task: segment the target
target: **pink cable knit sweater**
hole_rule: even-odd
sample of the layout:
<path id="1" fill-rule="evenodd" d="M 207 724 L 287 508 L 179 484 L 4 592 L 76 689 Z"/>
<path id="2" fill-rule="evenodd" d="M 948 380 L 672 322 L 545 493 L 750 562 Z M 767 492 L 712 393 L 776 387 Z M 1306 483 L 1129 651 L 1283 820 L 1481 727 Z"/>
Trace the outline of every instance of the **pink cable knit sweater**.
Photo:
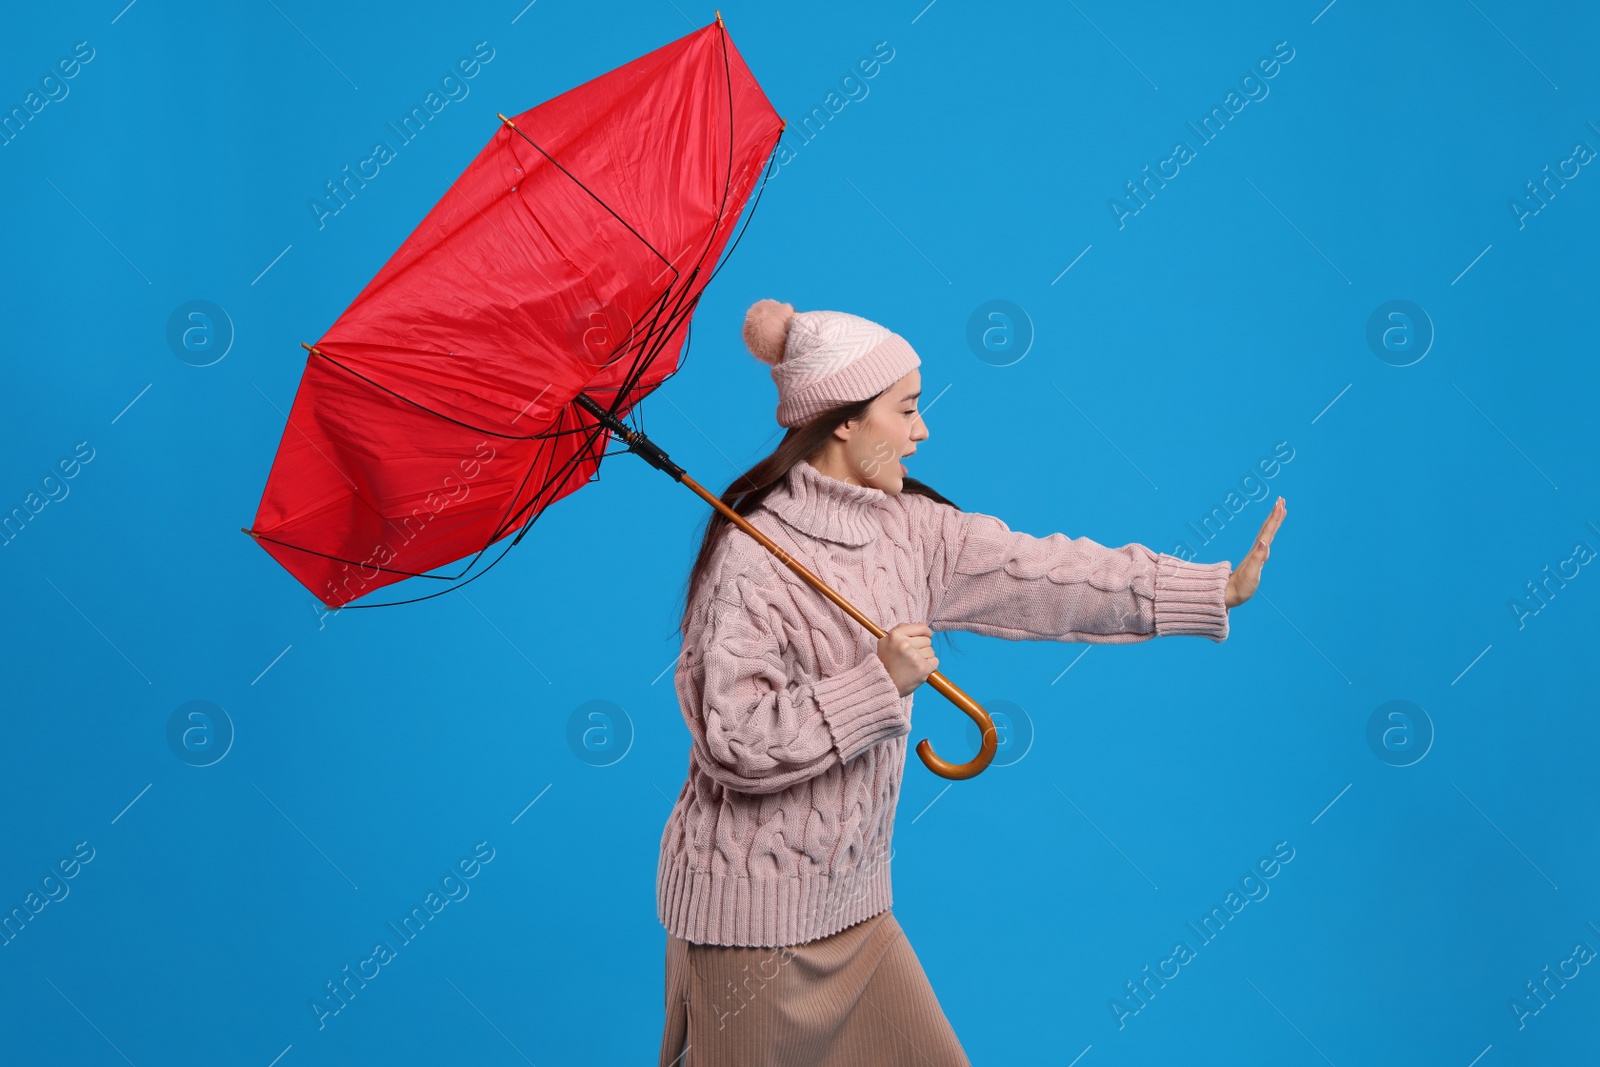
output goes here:
<path id="1" fill-rule="evenodd" d="M 877 639 L 741 530 L 729 528 L 718 541 L 694 601 L 674 684 L 691 737 L 687 776 L 662 835 L 657 882 L 658 916 L 669 933 L 692 942 L 744 946 L 795 945 L 837 932 L 891 907 L 890 839 L 908 748 L 913 694 L 901 697 L 876 651 Z M 1230 563 L 1195 564 L 1133 544 L 1114 549 L 1057 532 L 1041 538 L 1013 531 L 995 516 L 960 511 L 919 495 L 846 484 L 801 461 L 748 517 L 749 521 L 885 629 L 919 620 L 938 630 L 964 630 L 1007 639 L 1121 644 L 1182 633 L 1224 641 L 1229 628 L 1224 596 Z"/>

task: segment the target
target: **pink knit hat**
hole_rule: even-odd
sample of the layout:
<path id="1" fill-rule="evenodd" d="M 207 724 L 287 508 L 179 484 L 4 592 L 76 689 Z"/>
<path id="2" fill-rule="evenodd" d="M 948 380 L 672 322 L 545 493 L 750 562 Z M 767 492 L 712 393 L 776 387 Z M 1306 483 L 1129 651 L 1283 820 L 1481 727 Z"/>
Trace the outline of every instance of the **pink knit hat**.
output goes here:
<path id="1" fill-rule="evenodd" d="M 780 397 L 775 416 L 782 427 L 795 428 L 828 408 L 873 397 L 920 365 L 920 358 L 905 339 L 875 322 L 847 313 L 824 310 L 797 313 L 791 305 L 764 298 L 749 307 L 742 333 L 750 352 L 769 366 Z"/>

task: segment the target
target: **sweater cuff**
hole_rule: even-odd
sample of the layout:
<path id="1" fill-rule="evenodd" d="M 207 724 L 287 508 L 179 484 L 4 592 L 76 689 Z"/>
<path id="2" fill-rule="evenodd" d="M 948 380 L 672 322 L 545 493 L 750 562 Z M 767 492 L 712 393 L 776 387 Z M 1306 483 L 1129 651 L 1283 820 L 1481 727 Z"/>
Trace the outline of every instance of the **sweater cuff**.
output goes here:
<path id="1" fill-rule="evenodd" d="M 869 654 L 853 668 L 813 683 L 813 693 L 843 762 L 848 763 L 874 743 L 910 733 L 909 717 L 905 712 L 901 695 L 883 663 L 876 654 Z"/>
<path id="2" fill-rule="evenodd" d="M 1204 564 L 1193 563 L 1165 553 L 1158 554 L 1154 599 L 1154 622 L 1156 637 L 1185 634 L 1208 637 L 1217 642 L 1224 641 L 1228 634 L 1229 615 L 1225 603 L 1225 589 L 1233 567 L 1226 561 Z"/>

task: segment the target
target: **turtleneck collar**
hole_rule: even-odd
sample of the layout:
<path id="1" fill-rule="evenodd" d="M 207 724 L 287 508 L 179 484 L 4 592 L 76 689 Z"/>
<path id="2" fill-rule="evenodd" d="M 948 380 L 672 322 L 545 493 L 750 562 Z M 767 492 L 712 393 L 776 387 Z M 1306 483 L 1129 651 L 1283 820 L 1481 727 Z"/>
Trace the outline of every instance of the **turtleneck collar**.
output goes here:
<path id="1" fill-rule="evenodd" d="M 824 474 L 803 458 L 793 466 L 784 480 L 771 490 L 761 504 L 789 525 L 811 536 L 849 546 L 862 546 L 880 536 L 881 529 L 877 512 L 886 495 L 884 491 L 871 486 L 856 486 Z"/>

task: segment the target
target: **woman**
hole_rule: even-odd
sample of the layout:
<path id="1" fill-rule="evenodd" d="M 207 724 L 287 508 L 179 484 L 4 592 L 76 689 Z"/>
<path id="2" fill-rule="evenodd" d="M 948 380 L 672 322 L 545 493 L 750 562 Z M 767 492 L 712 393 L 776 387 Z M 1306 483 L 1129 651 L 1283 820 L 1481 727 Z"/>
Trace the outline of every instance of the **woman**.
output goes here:
<path id="1" fill-rule="evenodd" d="M 868 320 L 835 311 L 795 312 L 792 306 L 762 299 L 750 308 L 743 332 L 750 351 L 769 365 L 779 393 L 777 421 L 790 430 L 777 449 L 724 492 L 722 500 L 888 631 L 878 640 L 717 511 L 710 519 L 688 583 L 676 688 L 691 738 L 688 774 L 663 833 L 657 882 L 658 914 L 667 931 L 666 1014 L 659 1064 L 680 1067 L 944 1066 L 969 1062 L 891 910 L 890 839 L 907 749 L 913 693 L 939 665 L 930 645 L 933 630 L 961 629 L 1009 639 L 1126 643 L 1182 633 L 1226 640 L 1229 609 L 1253 595 L 1273 535 L 1287 511 L 1281 496 L 1242 565 L 1192 563 L 1133 544 L 1114 549 L 1058 533 L 1039 538 L 1011 530 L 995 516 L 964 512 L 913 478 L 902 463 L 929 434 L 915 403 L 921 391 L 918 355 L 903 338 Z"/>

